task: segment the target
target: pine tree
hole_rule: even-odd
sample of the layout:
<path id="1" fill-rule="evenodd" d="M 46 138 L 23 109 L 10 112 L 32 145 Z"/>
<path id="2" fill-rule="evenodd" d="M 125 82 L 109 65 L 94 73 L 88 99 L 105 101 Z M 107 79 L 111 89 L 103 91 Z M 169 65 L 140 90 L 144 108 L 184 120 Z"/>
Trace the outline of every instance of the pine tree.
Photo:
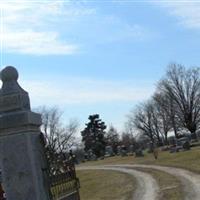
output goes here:
<path id="1" fill-rule="evenodd" d="M 88 119 L 89 119 L 89 123 L 86 124 L 86 128 L 81 132 L 82 137 L 82 141 L 83 141 L 85 146 L 84 150 L 87 152 L 92 150 L 93 154 L 94 154 L 98 157 L 100 157 L 104 155 L 105 149 L 105 141 L 104 137 L 106 126 L 104 122 L 100 119 L 98 114 L 93 114 L 95 115 L 90 115 Z"/>

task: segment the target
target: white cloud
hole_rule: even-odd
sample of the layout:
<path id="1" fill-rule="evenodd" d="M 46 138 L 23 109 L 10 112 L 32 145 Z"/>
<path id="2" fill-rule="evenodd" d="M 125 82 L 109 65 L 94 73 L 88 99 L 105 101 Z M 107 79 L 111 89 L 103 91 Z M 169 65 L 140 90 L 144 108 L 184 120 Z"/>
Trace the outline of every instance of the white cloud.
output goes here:
<path id="1" fill-rule="evenodd" d="M 57 33 L 53 32 L 35 32 L 31 30 L 27 30 L 25 31 L 18 32 L 8 31 L 6 34 L 0 35 L 3 39 L 5 47 L 5 50 L 9 52 L 17 52 L 23 54 L 48 55 L 51 54 L 57 55 L 56 54 L 62 55 L 63 54 L 72 54 L 77 52 L 78 50 L 78 45 L 68 44 L 63 43 L 65 42 L 59 41 Z"/>
<path id="2" fill-rule="evenodd" d="M 78 7 L 75 9 L 69 1 L 64 7 L 64 2 L 54 1 L 43 2 L 25 1 L 16 0 L 14 1 L 1 1 L 0 6 L 2 13 L 2 29 L 0 35 L 3 45 L 3 50 L 5 53 L 9 52 L 13 53 L 26 54 L 42 55 L 57 54 L 73 54 L 79 51 L 79 45 L 75 43 L 68 42 L 68 38 L 63 39 L 61 36 L 58 25 L 60 21 L 67 20 L 70 18 L 74 19 L 86 15 L 91 15 L 93 12 L 93 10 Z"/>
<path id="3" fill-rule="evenodd" d="M 154 3 L 163 7 L 167 9 L 170 14 L 177 17 L 179 21 L 179 25 L 180 24 L 188 28 L 194 28 L 199 29 L 200 27 L 200 1 L 185 1 L 181 0 L 169 1 L 160 0 L 162 1 L 154 2 Z"/>
<path id="4" fill-rule="evenodd" d="M 141 26 L 135 20 L 131 23 L 127 23 L 125 19 L 119 18 L 114 12 L 105 14 L 98 8 L 98 4 L 89 5 L 87 2 L 79 0 L 75 1 L 71 0 L 61 1 L 56 1 L 52 0 L 41 2 L 43 1 L 30 1 L 12 0 L 14 1 L 1 0 L 0 5 L 2 12 L 2 16 L 3 28 L 0 34 L 3 44 L 3 49 L 4 53 L 32 54 L 35 55 L 44 55 L 73 54 L 83 52 L 89 47 L 93 47 L 98 44 L 102 44 L 127 40 L 128 41 L 139 41 L 143 39 L 151 37 L 152 33 Z"/>
<path id="5" fill-rule="evenodd" d="M 25 89 L 29 92 L 31 98 L 31 102 L 36 106 L 45 104 L 52 105 L 82 104 L 82 105 L 87 104 L 108 102 L 112 103 L 117 102 L 133 102 L 142 101 L 148 98 L 152 95 L 154 88 L 152 87 L 148 87 L 147 85 L 143 86 L 139 86 L 132 82 L 110 82 L 106 81 L 86 80 L 78 78 L 71 78 L 64 80 L 59 80 L 60 84 L 56 81 L 49 82 L 45 81 L 44 82 L 32 81 L 23 81 L 21 85 Z"/>

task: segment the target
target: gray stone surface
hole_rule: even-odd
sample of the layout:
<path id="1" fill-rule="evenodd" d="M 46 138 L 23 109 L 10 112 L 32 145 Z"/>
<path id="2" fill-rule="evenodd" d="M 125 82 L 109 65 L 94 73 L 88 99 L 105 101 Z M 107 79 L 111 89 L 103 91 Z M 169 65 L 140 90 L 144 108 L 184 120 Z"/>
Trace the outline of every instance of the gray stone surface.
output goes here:
<path id="1" fill-rule="evenodd" d="M 16 69 L 14 67 L 8 66 L 10 67 L 7 67 L 1 71 L 1 79 L 3 82 L 2 89 L 1 87 L 0 94 L 0 113 L 10 112 L 14 111 L 25 110 L 30 110 L 30 102 L 29 97 L 27 92 L 21 88 L 17 81 L 18 77 L 18 73 Z"/>
<path id="2" fill-rule="evenodd" d="M 28 93 L 20 87 L 17 81 L 18 77 L 18 73 L 15 68 L 9 66 L 2 70 L 1 75 L 1 80 L 3 81 L 3 85 L 0 91 L 0 167 L 2 170 L 2 182 L 7 196 L 7 200 L 50 200 L 47 176 L 47 167 L 45 164 L 44 148 L 41 143 L 40 133 L 41 117 L 39 114 L 30 111 L 30 103 Z"/>
<path id="3" fill-rule="evenodd" d="M 3 185 L 5 189 L 7 196 L 7 200 L 45 200 L 49 199 L 48 196 L 48 186 L 45 179 L 46 173 L 45 169 L 46 169 L 45 163 L 43 159 L 43 150 L 42 146 L 40 142 L 40 133 L 30 132 L 20 134 L 5 136 L 0 137 L 0 156 L 2 172 L 2 177 Z"/>
<path id="4" fill-rule="evenodd" d="M 13 130 L 16 134 L 19 130 L 20 133 L 23 129 L 25 131 L 30 129 L 28 128 L 24 128 L 28 125 L 34 127 L 34 130 L 38 130 L 39 132 L 39 128 L 42 122 L 41 121 L 41 116 L 38 114 L 33 112 L 27 111 L 20 111 L 16 112 L 11 112 L 0 116 L 0 135 L 3 135 L 13 133 Z"/>

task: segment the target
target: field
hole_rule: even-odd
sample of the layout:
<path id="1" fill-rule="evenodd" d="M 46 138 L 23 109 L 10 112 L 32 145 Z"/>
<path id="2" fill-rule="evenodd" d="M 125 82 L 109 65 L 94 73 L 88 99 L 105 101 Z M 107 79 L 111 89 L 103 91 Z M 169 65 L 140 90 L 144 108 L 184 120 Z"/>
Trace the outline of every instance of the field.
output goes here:
<path id="1" fill-rule="evenodd" d="M 133 178 L 119 172 L 94 170 L 89 170 L 87 171 L 79 171 L 78 174 L 81 184 L 81 199 L 86 200 L 108 200 L 112 199 L 116 200 L 125 195 L 126 193 L 127 195 L 123 200 L 130 199 L 131 190 L 124 191 L 124 187 L 116 191 L 115 189 L 127 184 L 129 190 L 132 186 L 132 191 L 136 188 L 136 182 Z M 138 158 L 133 157 L 135 156 L 128 156 L 124 157 L 118 156 L 107 158 L 103 160 L 95 161 L 91 161 L 83 163 L 78 166 L 98 166 L 118 164 L 147 164 L 155 165 L 176 167 L 186 169 L 200 174 L 200 147 L 195 147 L 189 151 L 174 153 L 170 153 L 167 151 L 160 151 L 159 156 L 157 160 L 154 159 L 153 155 L 146 152 L 144 153 L 144 157 Z M 160 199 L 165 200 L 183 200 L 183 190 L 181 182 L 176 177 L 162 171 L 151 169 L 137 168 L 141 171 L 146 172 L 155 178 L 160 187 Z M 95 197 L 93 196 L 95 193 Z"/>
<path id="2" fill-rule="evenodd" d="M 153 155 L 146 152 L 144 153 L 144 157 L 138 158 L 133 157 L 135 156 L 128 156 L 124 157 L 118 156 L 107 158 L 103 160 L 86 162 L 87 163 L 82 163 L 81 166 L 96 165 L 120 164 L 147 164 L 160 165 L 176 167 L 187 169 L 193 171 L 197 173 L 200 173 L 200 147 L 196 147 L 189 151 L 184 151 L 176 153 L 170 153 L 167 151 L 161 151 L 160 150 L 159 155 L 157 160 L 154 159 Z"/>
<path id="3" fill-rule="evenodd" d="M 85 170 L 87 171 L 79 171 L 78 170 L 77 175 L 79 178 L 81 183 L 81 187 L 80 192 L 81 200 L 119 200 L 123 199 L 124 200 L 128 200 L 131 198 L 132 194 L 135 189 L 135 181 L 133 177 L 130 177 L 126 174 L 112 171 L 94 170 L 89 171 Z M 125 189 L 121 186 L 123 186 L 126 185 Z"/>

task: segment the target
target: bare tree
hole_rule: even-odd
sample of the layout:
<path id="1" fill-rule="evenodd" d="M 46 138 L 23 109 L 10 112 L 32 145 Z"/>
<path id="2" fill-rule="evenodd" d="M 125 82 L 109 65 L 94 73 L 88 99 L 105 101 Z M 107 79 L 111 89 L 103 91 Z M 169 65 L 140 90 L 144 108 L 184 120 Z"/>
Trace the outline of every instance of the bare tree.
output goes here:
<path id="1" fill-rule="evenodd" d="M 130 132 L 137 131 L 139 134 L 139 136 L 143 135 L 148 137 L 152 143 L 156 143 L 159 145 L 163 145 L 163 143 L 167 143 L 167 136 L 170 129 L 170 121 L 169 116 L 165 113 L 163 109 L 154 99 L 150 99 L 149 101 L 138 106 L 136 110 L 131 111 L 131 112 L 128 116 L 128 120 L 127 125 L 129 128 Z"/>
<path id="2" fill-rule="evenodd" d="M 135 145 L 136 144 L 136 140 L 134 136 L 131 134 L 127 132 L 123 132 L 121 138 L 121 144 L 125 146 L 127 147 L 125 148 L 129 148 L 131 145 Z"/>
<path id="3" fill-rule="evenodd" d="M 152 110 L 152 106 L 148 103 L 144 104 L 142 104 L 137 107 L 136 110 L 132 110 L 130 114 L 128 116 L 128 124 L 133 127 L 137 130 L 138 130 L 140 134 L 145 135 L 151 140 L 151 142 L 155 143 L 155 135 L 153 127 L 152 118 L 153 120 Z"/>
<path id="4" fill-rule="evenodd" d="M 75 145 L 76 141 L 75 135 L 78 129 L 79 124 L 77 120 L 70 120 L 67 125 L 63 125 L 61 117 L 62 117 L 62 112 L 56 107 L 46 108 L 48 107 L 43 107 L 38 109 L 42 116 L 42 121 L 43 123 L 41 129 L 46 139 L 47 145 L 51 150 L 55 152 L 60 154 L 68 152 L 71 148 Z"/>
<path id="5" fill-rule="evenodd" d="M 165 96 L 161 94 L 155 93 L 153 97 L 154 104 L 155 108 L 156 115 L 154 115 L 154 119 L 156 116 L 156 120 L 160 121 L 159 122 L 159 128 L 160 132 L 163 137 L 163 140 L 165 144 L 168 144 L 168 133 L 172 127 L 174 117 L 173 113 L 175 112 L 171 111 L 171 105 L 167 98 L 165 98 Z M 176 126 L 175 127 L 176 129 Z"/>
<path id="6" fill-rule="evenodd" d="M 200 70 L 199 68 L 195 68 L 187 69 L 183 66 L 181 65 L 173 64 L 171 65 L 170 65 L 165 78 L 161 80 L 158 87 L 158 91 L 164 93 L 168 99 L 172 101 L 173 103 L 173 109 L 175 112 L 182 126 L 186 128 L 194 135 L 199 126 L 200 122 Z"/>
<path id="7" fill-rule="evenodd" d="M 106 145 L 110 145 L 112 148 L 114 153 L 117 154 L 117 147 L 119 146 L 120 142 L 119 134 L 116 128 L 112 125 L 110 125 L 108 129 L 108 130 L 105 135 L 105 139 Z"/>

